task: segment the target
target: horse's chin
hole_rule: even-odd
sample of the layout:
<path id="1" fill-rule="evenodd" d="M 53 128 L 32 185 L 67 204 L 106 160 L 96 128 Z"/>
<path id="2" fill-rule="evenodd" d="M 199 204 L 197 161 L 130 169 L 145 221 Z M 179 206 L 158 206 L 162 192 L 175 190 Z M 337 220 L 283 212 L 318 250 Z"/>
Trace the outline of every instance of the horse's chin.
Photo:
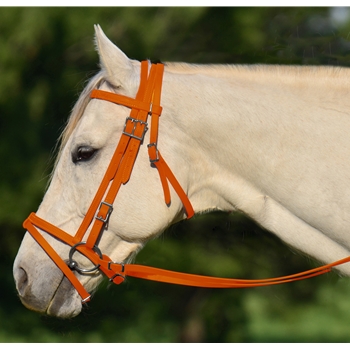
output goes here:
<path id="1" fill-rule="evenodd" d="M 55 293 L 46 310 L 46 313 L 51 316 L 62 318 L 72 318 L 76 316 L 81 312 L 82 308 L 82 302 L 80 297 L 69 281 L 65 276 Z"/>
<path id="2" fill-rule="evenodd" d="M 23 305 L 27 308 L 31 310 L 42 314 L 46 314 L 50 316 L 62 318 L 72 318 L 76 316 L 81 312 L 82 308 L 82 303 L 80 297 L 69 281 L 65 276 L 57 289 L 53 295 L 52 299 L 48 301 L 44 304 L 42 299 L 37 298 L 32 294 L 28 293 L 24 296 L 19 295 L 21 301 Z"/>

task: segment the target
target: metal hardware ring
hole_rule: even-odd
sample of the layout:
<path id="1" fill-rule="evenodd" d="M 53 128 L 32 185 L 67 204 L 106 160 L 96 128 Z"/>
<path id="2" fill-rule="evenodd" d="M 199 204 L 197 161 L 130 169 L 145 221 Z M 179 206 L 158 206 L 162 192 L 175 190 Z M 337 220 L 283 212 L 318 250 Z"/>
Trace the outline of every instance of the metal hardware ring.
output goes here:
<path id="1" fill-rule="evenodd" d="M 80 273 L 90 273 L 96 271 L 100 266 L 100 264 L 98 264 L 93 267 L 89 269 L 84 269 L 79 267 L 77 262 L 76 261 L 72 259 L 75 251 L 78 246 L 86 244 L 86 242 L 79 242 L 71 247 L 69 254 L 69 258 L 68 265 L 72 270 L 75 270 L 79 272 Z M 94 252 L 98 254 L 101 259 L 103 258 L 102 253 L 99 248 L 95 245 L 92 249 L 94 250 Z"/>

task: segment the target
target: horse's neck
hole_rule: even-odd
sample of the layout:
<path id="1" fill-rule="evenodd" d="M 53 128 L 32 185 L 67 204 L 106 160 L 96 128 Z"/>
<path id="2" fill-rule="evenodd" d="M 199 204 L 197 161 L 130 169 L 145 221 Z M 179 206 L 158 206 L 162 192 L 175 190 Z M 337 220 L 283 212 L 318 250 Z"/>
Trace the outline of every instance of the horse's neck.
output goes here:
<path id="1" fill-rule="evenodd" d="M 238 193 L 245 193 L 245 198 L 249 198 L 248 192 L 261 194 L 265 192 L 257 190 L 269 187 L 273 191 L 274 172 L 279 168 L 279 155 L 281 151 L 291 153 L 284 155 L 286 159 L 292 158 L 292 153 L 302 151 L 298 147 L 303 144 L 302 148 L 312 147 L 314 140 L 306 134 L 315 127 L 322 124 L 325 120 L 321 113 L 324 107 L 328 107 L 327 118 L 332 118 L 332 113 L 338 114 L 329 110 L 336 106 L 339 110 L 339 100 L 349 97 L 339 80 L 349 85 L 348 81 L 339 74 L 339 79 L 332 79 L 332 71 L 322 68 L 316 73 L 311 71 L 289 68 L 282 72 L 277 72 L 278 68 L 267 68 L 259 70 L 249 68 L 221 70 L 215 74 L 215 69 L 209 70 L 209 74 L 194 71 L 189 74 L 173 75 L 165 85 L 164 104 L 170 107 L 164 114 L 164 123 L 168 112 L 173 124 L 166 136 L 168 140 L 176 139 L 180 141 L 176 146 L 178 156 L 185 158 L 183 164 L 189 164 L 188 168 L 183 165 L 180 171 L 188 172 L 189 193 L 196 211 L 200 211 L 212 208 L 219 208 L 225 210 L 234 210 L 238 202 L 245 200 Z M 286 173 L 287 178 L 295 174 Z M 284 174 L 279 174 L 281 180 Z"/>

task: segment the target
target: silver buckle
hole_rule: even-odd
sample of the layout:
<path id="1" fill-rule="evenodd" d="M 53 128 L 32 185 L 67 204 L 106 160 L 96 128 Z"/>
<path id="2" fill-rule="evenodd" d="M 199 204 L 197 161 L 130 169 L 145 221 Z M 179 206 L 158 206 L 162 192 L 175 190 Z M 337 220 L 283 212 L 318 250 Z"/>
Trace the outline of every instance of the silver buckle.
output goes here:
<path id="1" fill-rule="evenodd" d="M 156 158 L 154 159 L 149 158 L 149 159 L 151 163 L 152 164 L 159 161 L 159 152 L 157 147 L 157 143 L 151 143 L 147 145 L 148 148 L 153 147 L 155 147 L 156 151 Z"/>
<path id="2" fill-rule="evenodd" d="M 124 273 L 125 269 L 124 263 L 117 263 L 110 261 L 108 263 L 108 269 L 111 270 L 111 265 L 113 264 L 120 265 L 121 267 L 121 271 L 120 271 L 121 273 L 117 273 L 112 276 L 109 280 L 111 282 L 113 282 L 116 277 L 118 277 L 118 276 L 123 278 L 123 280 L 125 280 L 125 276 L 121 274 L 122 273 Z"/>
<path id="3" fill-rule="evenodd" d="M 99 214 L 101 208 L 103 204 L 109 207 L 108 210 L 107 215 L 106 213 L 106 218 L 101 217 L 103 216 L 98 216 L 98 214 L 96 214 L 95 219 L 102 221 L 103 223 L 107 223 L 107 221 L 108 221 L 112 211 L 113 211 L 113 206 L 110 204 L 106 202 L 102 201 L 99 206 L 98 211 Z"/>
<path id="4" fill-rule="evenodd" d="M 123 134 L 136 139 L 142 142 L 146 133 L 148 129 L 148 123 L 140 120 L 129 117 L 126 119 L 123 131 Z M 141 136 L 139 136 L 135 135 L 135 131 L 138 123 L 139 123 L 142 125 L 144 125 L 144 128 Z M 134 125 L 132 130 L 131 133 L 126 132 L 126 129 L 128 121 L 131 121 Z"/>

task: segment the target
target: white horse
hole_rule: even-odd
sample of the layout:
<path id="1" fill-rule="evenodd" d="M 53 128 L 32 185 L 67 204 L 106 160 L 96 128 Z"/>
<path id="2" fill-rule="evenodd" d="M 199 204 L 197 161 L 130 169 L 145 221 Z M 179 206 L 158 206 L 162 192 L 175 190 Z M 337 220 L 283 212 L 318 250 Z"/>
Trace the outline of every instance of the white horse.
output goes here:
<path id="1" fill-rule="evenodd" d="M 313 67 L 193 65 L 181 63 L 169 63 L 165 65 L 161 103 L 163 110 L 160 122 L 158 147 L 190 200 L 196 213 L 216 209 L 226 211 L 242 211 L 266 229 L 274 233 L 289 245 L 322 262 L 329 263 L 350 255 L 350 70 L 345 68 Z M 100 183 L 123 129 L 124 123 L 130 112 L 129 108 L 97 99 L 90 99 L 90 92 L 95 88 L 134 97 L 140 82 L 140 62 L 128 59 L 104 34 L 99 26 L 95 26 L 96 40 L 102 69 L 89 83 L 77 101 L 62 137 L 60 152 L 49 187 L 36 214 L 67 232 L 74 233 L 79 226 Z M 114 261 L 130 261 L 149 239 L 158 235 L 175 222 L 185 218 L 182 204 L 175 192 L 170 206 L 164 205 L 163 192 L 157 171 L 149 164 L 146 146 L 142 145 L 129 182 L 120 189 L 108 225 L 99 242 L 100 250 Z M 73 317 L 81 311 L 81 301 L 77 292 L 53 262 L 27 232 L 14 263 L 14 275 L 18 292 L 23 303 L 30 309 L 61 317 Z M 79 279 L 88 291 L 94 290 L 103 277 L 99 272 L 91 275 L 80 275 Z M 67 259 L 70 247 L 43 232 L 46 239 L 63 259 Z M 341 274 L 350 275 L 350 264 L 339 267 Z M 150 137 L 146 132 L 145 144 Z"/>

